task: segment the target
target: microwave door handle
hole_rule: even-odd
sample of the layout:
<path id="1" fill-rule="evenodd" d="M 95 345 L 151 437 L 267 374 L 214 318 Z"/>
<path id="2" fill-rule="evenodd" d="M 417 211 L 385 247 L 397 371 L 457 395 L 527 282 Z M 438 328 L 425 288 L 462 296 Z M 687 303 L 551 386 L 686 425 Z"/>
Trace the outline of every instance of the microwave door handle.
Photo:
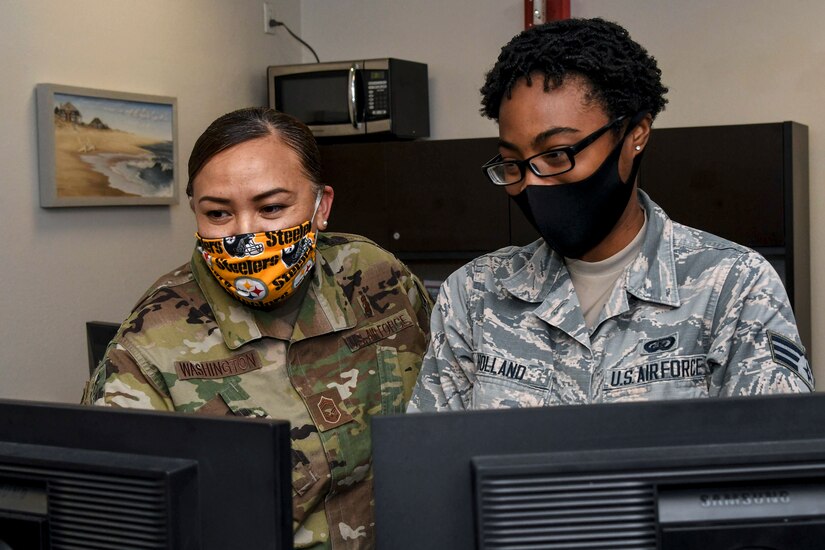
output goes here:
<path id="1" fill-rule="evenodd" d="M 348 109 L 350 121 L 354 128 L 358 128 L 358 123 L 356 115 L 356 65 L 353 64 L 349 69 L 348 82 Z"/>

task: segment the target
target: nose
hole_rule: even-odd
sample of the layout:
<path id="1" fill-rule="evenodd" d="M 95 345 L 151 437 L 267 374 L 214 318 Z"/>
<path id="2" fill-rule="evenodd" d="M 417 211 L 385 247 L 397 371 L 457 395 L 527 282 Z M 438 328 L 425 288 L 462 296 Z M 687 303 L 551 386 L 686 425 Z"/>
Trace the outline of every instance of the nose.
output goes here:
<path id="1" fill-rule="evenodd" d="M 235 234 L 242 234 L 255 233 L 257 232 L 257 228 L 255 220 L 253 216 L 240 214 L 236 216 Z"/>
<path id="2" fill-rule="evenodd" d="M 529 185 L 545 185 L 548 183 L 547 178 L 542 178 L 536 175 L 529 166 L 525 166 L 524 177 L 519 184 L 522 189 Z"/>
<path id="3" fill-rule="evenodd" d="M 525 176 L 519 184 L 522 189 L 529 185 L 536 185 L 551 186 L 569 182 L 566 178 L 569 171 L 553 176 L 541 177 L 537 175 L 527 166 L 525 169 Z"/>

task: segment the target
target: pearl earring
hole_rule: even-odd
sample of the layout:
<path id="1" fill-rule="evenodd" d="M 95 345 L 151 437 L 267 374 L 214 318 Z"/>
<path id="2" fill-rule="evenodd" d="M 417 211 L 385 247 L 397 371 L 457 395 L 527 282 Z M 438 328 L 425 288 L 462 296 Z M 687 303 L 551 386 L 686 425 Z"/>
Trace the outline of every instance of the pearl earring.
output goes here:
<path id="1" fill-rule="evenodd" d="M 325 227 L 329 224 L 328 223 L 327 220 L 323 220 L 322 222 L 322 226 Z"/>
<path id="2" fill-rule="evenodd" d="M 642 150 L 641 149 L 641 146 L 637 145 L 636 147 L 635 145 L 635 150 L 638 151 Z"/>

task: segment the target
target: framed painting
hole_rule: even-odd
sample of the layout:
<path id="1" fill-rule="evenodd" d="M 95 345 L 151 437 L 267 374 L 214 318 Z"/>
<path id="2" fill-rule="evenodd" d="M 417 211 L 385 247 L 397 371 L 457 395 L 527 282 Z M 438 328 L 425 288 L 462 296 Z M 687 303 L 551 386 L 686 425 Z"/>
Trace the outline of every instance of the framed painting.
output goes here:
<path id="1" fill-rule="evenodd" d="M 40 197 L 40 207 L 102 206 L 111 205 L 166 205 L 178 202 L 178 186 L 176 182 L 178 159 L 176 98 L 169 97 L 99 90 L 51 84 L 38 84 L 36 88 Z"/>

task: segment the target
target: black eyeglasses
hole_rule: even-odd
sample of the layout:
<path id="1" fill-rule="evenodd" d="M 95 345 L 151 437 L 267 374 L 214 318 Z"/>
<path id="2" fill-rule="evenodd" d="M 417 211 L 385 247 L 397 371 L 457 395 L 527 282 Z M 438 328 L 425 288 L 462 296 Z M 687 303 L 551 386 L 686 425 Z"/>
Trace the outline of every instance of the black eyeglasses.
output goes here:
<path id="1" fill-rule="evenodd" d="M 615 119 L 571 146 L 561 147 L 542 152 L 523 160 L 502 160 L 501 154 L 497 155 L 482 166 L 482 170 L 491 182 L 496 185 L 503 186 L 515 184 L 523 180 L 525 176 L 527 166 L 536 176 L 545 178 L 562 174 L 573 169 L 575 165 L 575 156 L 595 141 L 603 134 L 627 118 L 623 115 Z"/>

